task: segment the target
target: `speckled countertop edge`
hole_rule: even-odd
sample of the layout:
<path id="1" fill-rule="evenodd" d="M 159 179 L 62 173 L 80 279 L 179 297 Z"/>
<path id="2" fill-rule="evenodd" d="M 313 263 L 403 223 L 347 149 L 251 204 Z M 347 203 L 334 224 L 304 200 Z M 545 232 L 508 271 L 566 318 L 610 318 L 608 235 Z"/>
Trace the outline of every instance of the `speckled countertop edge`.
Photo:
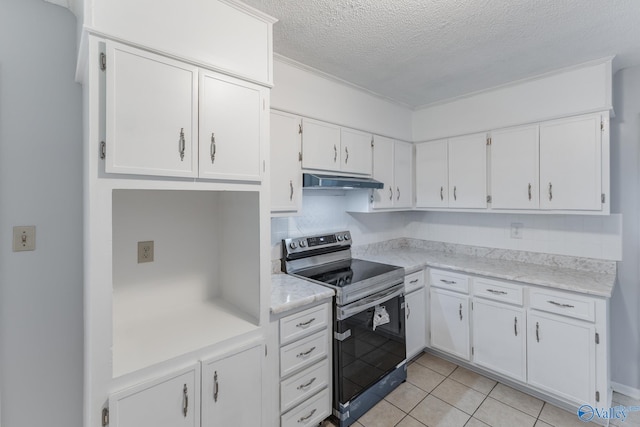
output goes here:
<path id="1" fill-rule="evenodd" d="M 334 297 L 334 290 L 296 277 L 281 273 L 271 275 L 271 296 L 270 309 L 272 314 L 279 314 Z"/>

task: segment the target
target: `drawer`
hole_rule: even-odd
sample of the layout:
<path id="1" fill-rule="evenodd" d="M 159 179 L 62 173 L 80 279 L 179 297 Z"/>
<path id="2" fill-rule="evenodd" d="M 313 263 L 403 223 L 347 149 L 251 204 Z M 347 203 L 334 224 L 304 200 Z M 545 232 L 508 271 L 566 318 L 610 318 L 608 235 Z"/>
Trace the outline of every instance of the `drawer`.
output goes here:
<path id="1" fill-rule="evenodd" d="M 301 337 L 320 330 L 327 328 L 329 319 L 329 304 L 321 304 L 321 305 L 290 315 L 280 319 L 280 345 L 287 344 Z"/>
<path id="2" fill-rule="evenodd" d="M 300 427 L 317 426 L 323 420 L 331 414 L 331 404 L 329 388 L 326 388 L 310 399 L 304 402 L 289 412 L 281 416 L 281 427 Z"/>
<path id="3" fill-rule="evenodd" d="M 473 278 L 473 290 L 474 296 L 514 304 L 519 306 L 523 306 L 523 286 L 511 283 L 489 279 L 481 278 Z"/>
<path id="4" fill-rule="evenodd" d="M 405 294 L 421 288 L 424 286 L 424 272 L 425 271 L 421 270 L 405 276 Z"/>
<path id="5" fill-rule="evenodd" d="M 281 377 L 284 377 L 307 366 L 309 366 L 327 356 L 328 352 L 328 332 L 326 329 L 317 333 L 287 345 L 280 349 L 280 369 Z"/>
<path id="6" fill-rule="evenodd" d="M 322 361 L 310 367 L 286 380 L 281 382 L 280 388 L 281 404 L 281 412 L 285 412 L 299 403 L 305 400 L 328 386 L 330 377 L 329 368 L 329 364 L 328 357 Z"/>
<path id="7" fill-rule="evenodd" d="M 466 275 L 440 270 L 430 269 L 430 285 L 432 286 L 464 293 L 469 294 L 469 287 L 470 277 Z"/>
<path id="8" fill-rule="evenodd" d="M 536 289 L 530 288 L 530 307 L 534 309 L 562 315 L 592 322 L 595 321 L 595 301 L 591 298 L 557 291 L 541 289 Z"/>

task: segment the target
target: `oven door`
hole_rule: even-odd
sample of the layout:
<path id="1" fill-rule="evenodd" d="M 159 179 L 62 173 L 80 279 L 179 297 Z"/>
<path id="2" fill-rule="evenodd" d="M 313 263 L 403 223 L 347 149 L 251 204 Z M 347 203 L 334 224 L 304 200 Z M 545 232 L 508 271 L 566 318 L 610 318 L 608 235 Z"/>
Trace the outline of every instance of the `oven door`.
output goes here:
<path id="1" fill-rule="evenodd" d="M 336 307 L 336 316 L 334 350 L 334 402 L 335 408 L 352 400 L 406 360 L 404 293 L 404 285 L 401 284 L 378 294 L 366 298 L 343 307 Z M 389 323 L 377 325 L 374 330 L 374 316 L 376 307 L 383 307 L 389 318 Z"/>

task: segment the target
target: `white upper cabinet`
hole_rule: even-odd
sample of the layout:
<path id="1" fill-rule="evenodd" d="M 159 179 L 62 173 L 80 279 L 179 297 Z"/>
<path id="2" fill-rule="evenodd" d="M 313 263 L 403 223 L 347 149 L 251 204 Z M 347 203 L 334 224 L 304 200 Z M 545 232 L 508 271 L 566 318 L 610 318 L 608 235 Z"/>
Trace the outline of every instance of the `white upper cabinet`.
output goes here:
<path id="1" fill-rule="evenodd" d="M 304 118 L 302 126 L 302 141 L 303 153 L 302 168 L 307 169 L 350 174 L 371 175 L 372 165 L 371 142 L 371 134 L 311 119 Z"/>
<path id="2" fill-rule="evenodd" d="M 412 205 L 413 189 L 413 169 L 412 164 L 413 144 L 399 141 L 395 141 L 394 146 L 394 186 L 395 190 L 394 207 L 399 208 L 410 208 Z"/>
<path id="3" fill-rule="evenodd" d="M 301 117 L 272 110 L 270 118 L 270 128 L 271 136 L 270 140 L 271 154 L 270 164 L 271 174 L 271 212 L 298 212 L 301 207 L 302 198 L 301 147 Z"/>
<path id="4" fill-rule="evenodd" d="M 373 155 L 373 177 L 384 184 L 384 188 L 374 190 L 373 197 L 373 209 L 396 208 L 410 208 L 412 204 L 412 144 L 394 140 L 376 135 L 374 136 Z"/>
<path id="5" fill-rule="evenodd" d="M 116 43 L 107 43 L 106 102 L 106 138 L 107 142 L 106 171 L 112 173 L 196 177 L 198 156 L 197 143 L 197 126 L 198 68 L 157 55 Z"/>
<path id="6" fill-rule="evenodd" d="M 490 165 L 491 205 L 492 209 L 537 209 L 539 205 L 538 176 L 539 155 L 538 157 L 538 143 L 539 137 L 538 126 L 534 125 L 495 131 L 491 133 L 490 155 L 491 159 Z"/>
<path id="7" fill-rule="evenodd" d="M 239 2 L 210 0 L 191 0 L 187 3 L 171 1 L 138 0 L 134 2 L 126 0 L 95 0 L 85 3 L 85 24 L 89 28 L 128 42 L 165 52 L 178 57 L 259 82 L 273 84 L 272 67 L 272 26 L 274 19 Z"/>
<path id="8" fill-rule="evenodd" d="M 487 194 L 486 179 L 486 135 L 483 133 L 448 139 L 448 156 L 449 206 L 456 208 L 485 208 L 487 204 L 486 198 Z"/>
<path id="9" fill-rule="evenodd" d="M 448 183 L 448 149 L 447 140 L 416 144 L 416 207 L 447 207 L 449 198 Z"/>
<path id="10" fill-rule="evenodd" d="M 602 210 L 602 147 L 603 119 L 600 114 L 595 114 L 547 122 L 540 125 L 540 208 L 552 210 Z"/>
<path id="11" fill-rule="evenodd" d="M 261 180 L 261 131 L 264 89 L 258 86 L 216 73 L 200 71 L 200 119 L 199 123 L 200 133 L 199 177 L 206 178 L 244 180 Z"/>

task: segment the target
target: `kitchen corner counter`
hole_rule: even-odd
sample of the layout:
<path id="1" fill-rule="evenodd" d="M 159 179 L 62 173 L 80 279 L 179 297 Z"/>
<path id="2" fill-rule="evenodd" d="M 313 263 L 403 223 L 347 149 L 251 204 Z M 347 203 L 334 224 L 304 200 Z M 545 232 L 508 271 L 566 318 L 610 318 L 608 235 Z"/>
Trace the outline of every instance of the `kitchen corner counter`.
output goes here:
<path id="1" fill-rule="evenodd" d="M 330 298 L 334 297 L 334 290 L 284 273 L 278 273 L 271 276 L 271 304 L 270 309 L 272 314 L 278 314 L 292 310 Z"/>
<path id="2" fill-rule="evenodd" d="M 502 259 L 429 249 L 406 247 L 386 247 L 371 251 L 367 250 L 358 251 L 357 257 L 366 260 L 390 264 L 404 267 L 407 274 L 428 267 L 444 269 L 505 280 L 518 282 L 577 292 L 607 298 L 611 297 L 616 278 L 615 272 L 600 272 L 569 268 L 565 266 L 539 264 L 510 259 Z"/>

